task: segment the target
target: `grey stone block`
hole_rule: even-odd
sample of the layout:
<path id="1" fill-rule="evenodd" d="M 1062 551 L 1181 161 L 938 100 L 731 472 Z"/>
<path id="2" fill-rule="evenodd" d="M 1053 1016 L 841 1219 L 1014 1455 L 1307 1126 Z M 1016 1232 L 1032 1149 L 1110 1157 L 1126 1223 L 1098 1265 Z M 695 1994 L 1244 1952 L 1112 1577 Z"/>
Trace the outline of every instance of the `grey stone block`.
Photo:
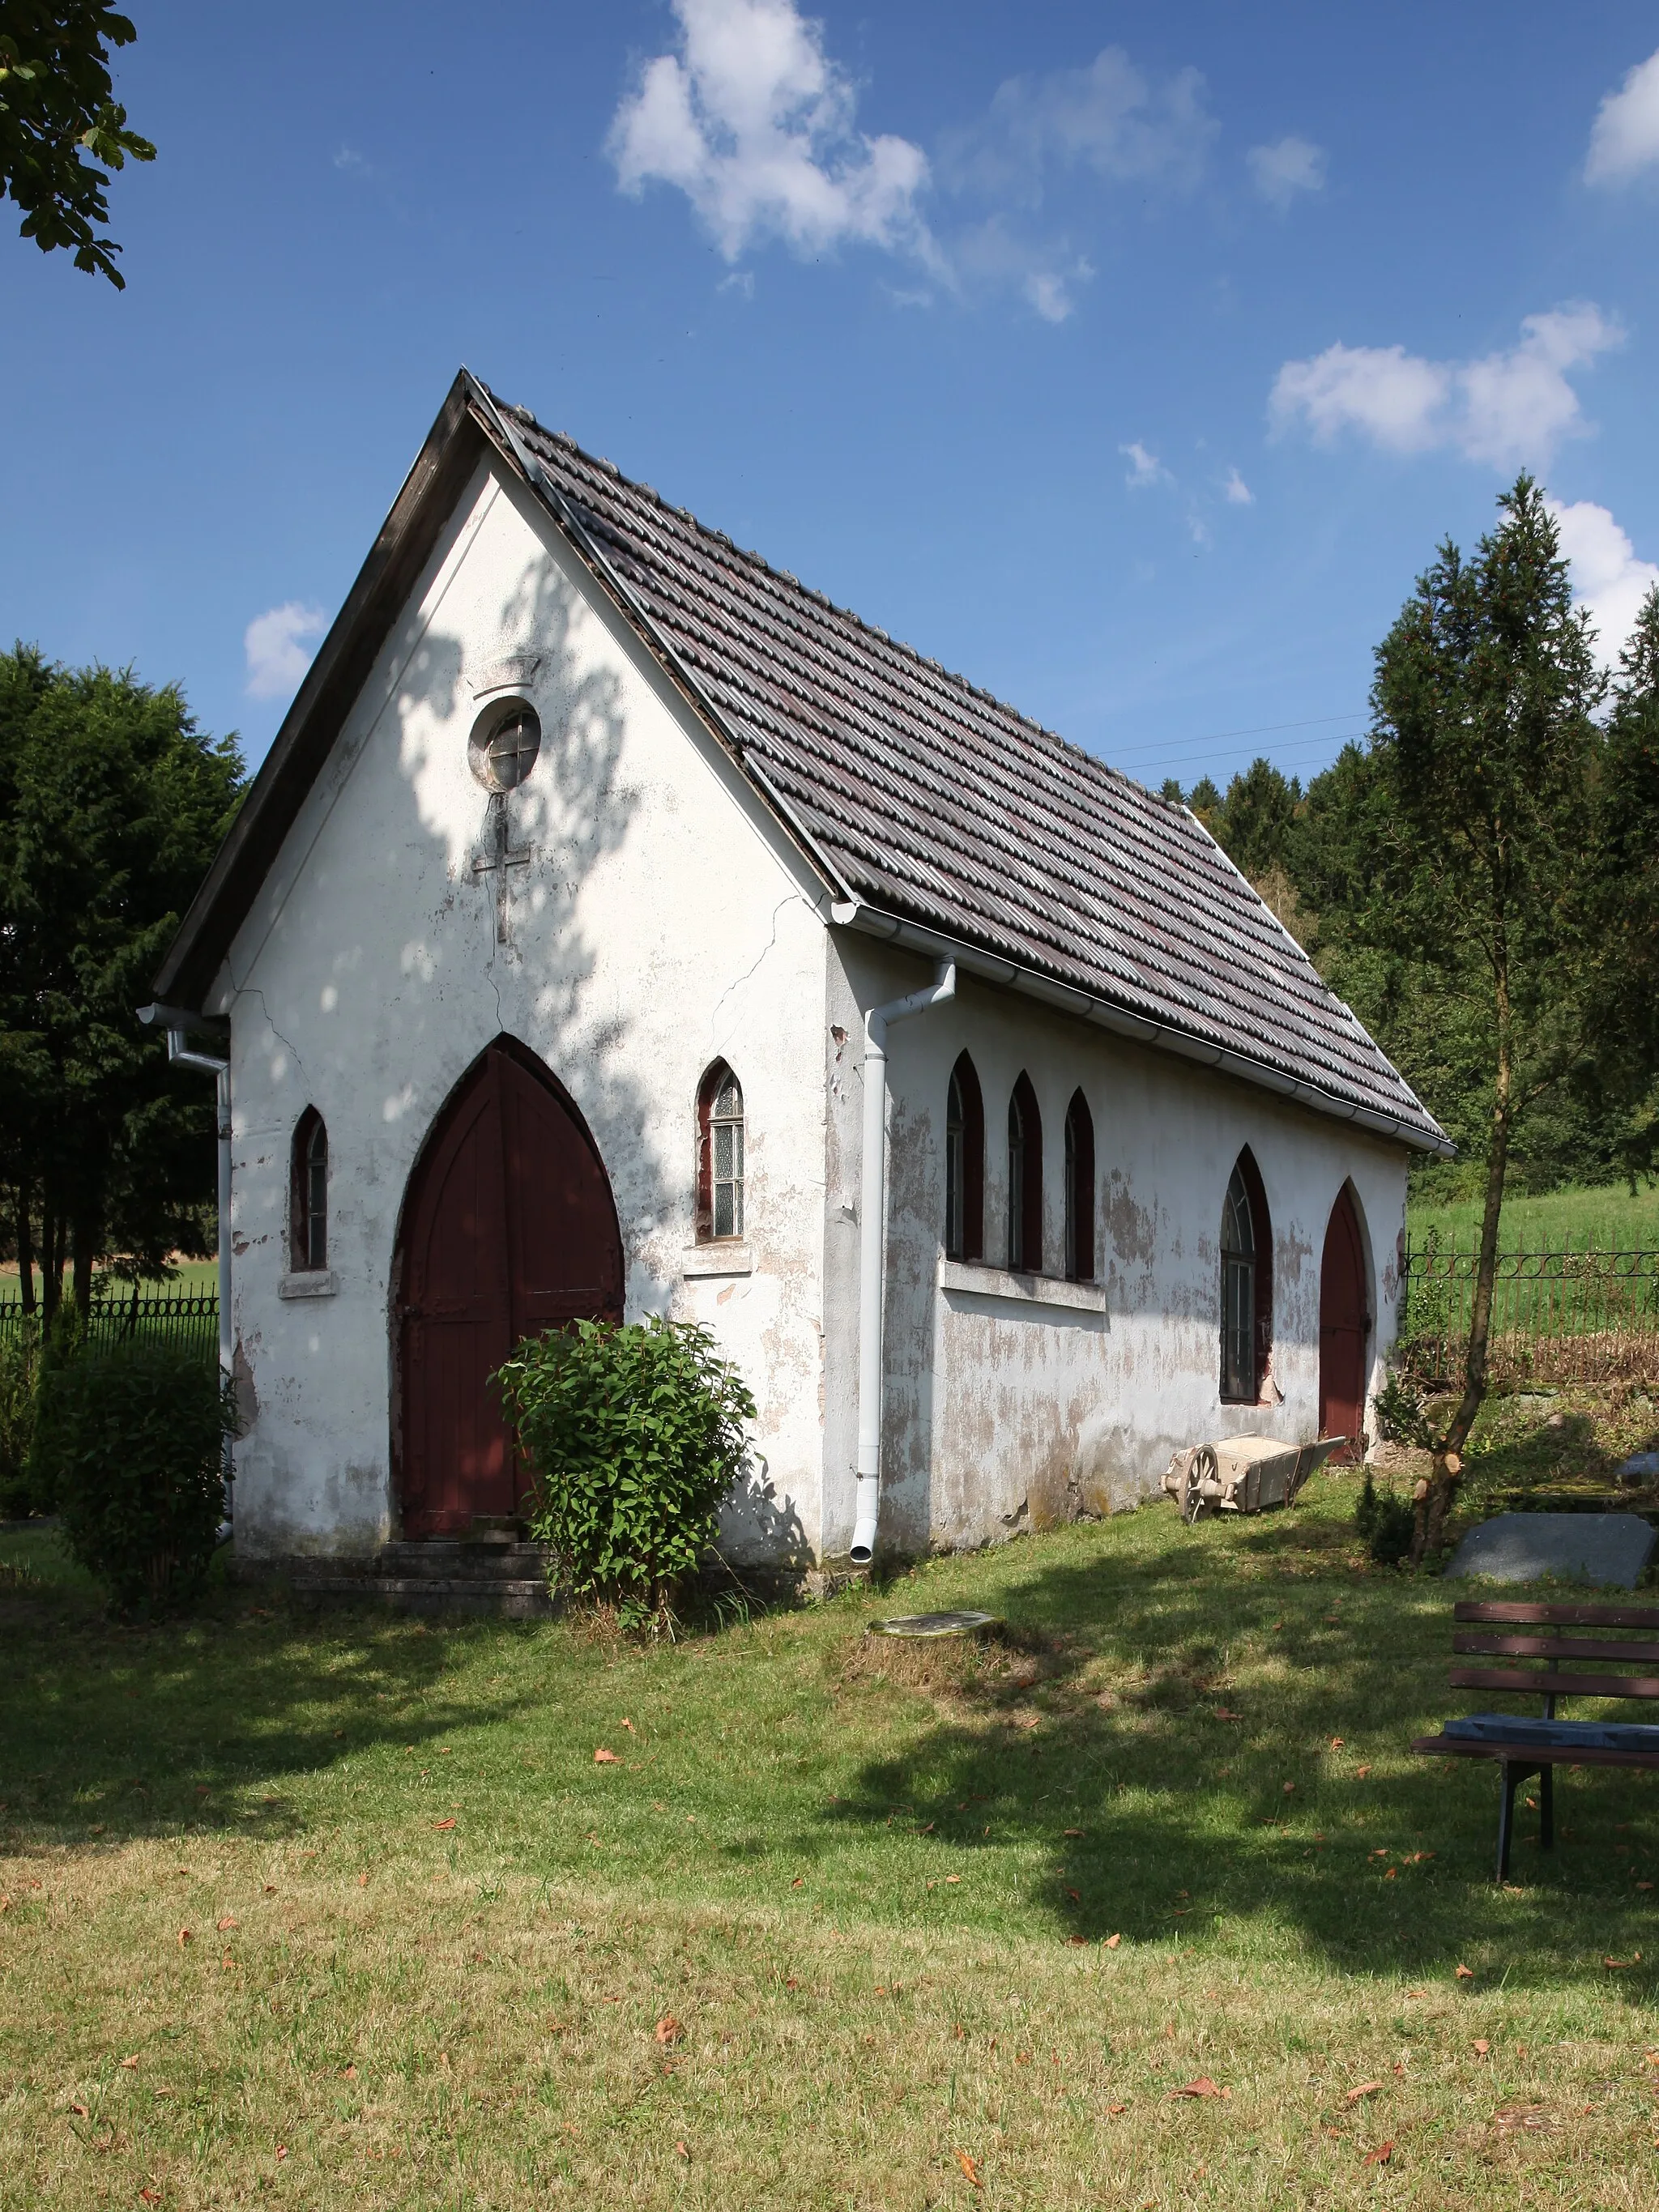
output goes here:
<path id="1" fill-rule="evenodd" d="M 1509 1514 L 1483 1522 L 1466 1534 L 1445 1573 L 1451 1577 L 1476 1576 L 1503 1582 L 1524 1583 L 1551 1577 L 1633 1589 L 1648 1563 L 1656 1542 L 1656 1530 L 1638 1515 L 1626 1513 Z"/>

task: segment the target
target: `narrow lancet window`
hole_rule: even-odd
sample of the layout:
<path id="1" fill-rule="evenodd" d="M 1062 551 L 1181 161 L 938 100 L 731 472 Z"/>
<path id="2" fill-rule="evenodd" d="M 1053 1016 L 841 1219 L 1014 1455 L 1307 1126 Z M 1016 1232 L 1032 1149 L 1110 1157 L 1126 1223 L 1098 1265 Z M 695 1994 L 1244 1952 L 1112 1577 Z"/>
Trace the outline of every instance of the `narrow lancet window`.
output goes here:
<path id="1" fill-rule="evenodd" d="M 1086 1100 L 1079 1088 L 1070 1101 L 1065 1127 L 1065 1270 L 1069 1280 L 1092 1281 L 1096 1274 L 1094 1224 L 1095 1206 L 1095 1165 L 1093 1124 Z"/>
<path id="2" fill-rule="evenodd" d="M 1271 1353 L 1271 1237 L 1264 1191 L 1253 1158 L 1248 1149 L 1239 1157 L 1225 1193 L 1221 1228 L 1221 1396 L 1224 1401 L 1258 1402 Z"/>
<path id="3" fill-rule="evenodd" d="M 744 1119 L 743 1094 L 736 1075 L 724 1061 L 717 1061 L 705 1074 L 698 1093 L 697 1237 L 700 1242 L 742 1237 L 744 1232 Z"/>
<path id="4" fill-rule="evenodd" d="M 971 1060 L 964 1051 L 951 1072 L 947 1096 L 945 1175 L 945 1249 L 948 1259 L 967 1261 L 980 1261 L 983 1252 L 982 1208 L 984 1133 L 981 1092 Z"/>
<path id="5" fill-rule="evenodd" d="M 291 1156 L 291 1211 L 290 1261 L 294 1273 L 320 1272 L 328 1267 L 328 1146 L 325 1125 L 315 1109 L 308 1107 L 295 1127 Z"/>
<path id="6" fill-rule="evenodd" d="M 1007 1196 L 1007 1234 L 1008 1267 L 1014 1272 L 1041 1273 L 1042 1263 L 1042 1160 L 1041 1121 L 1035 1093 L 1027 1075 L 1022 1073 L 1011 1096 L 1008 1114 Z"/>

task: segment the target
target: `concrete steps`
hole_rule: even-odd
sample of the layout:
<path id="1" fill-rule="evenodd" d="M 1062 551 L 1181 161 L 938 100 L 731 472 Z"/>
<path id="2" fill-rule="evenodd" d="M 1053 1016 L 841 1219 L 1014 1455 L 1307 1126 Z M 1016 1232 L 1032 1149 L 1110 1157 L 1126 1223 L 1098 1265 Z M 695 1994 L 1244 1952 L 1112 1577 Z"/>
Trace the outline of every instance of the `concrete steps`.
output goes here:
<path id="1" fill-rule="evenodd" d="M 551 1617 L 555 1608 L 546 1577 L 546 1548 L 531 1542 L 488 1539 L 392 1543 L 367 1559 L 295 1563 L 289 1578 L 295 1596 L 317 1605 L 378 1604 L 402 1612 L 441 1616 L 537 1619 Z"/>

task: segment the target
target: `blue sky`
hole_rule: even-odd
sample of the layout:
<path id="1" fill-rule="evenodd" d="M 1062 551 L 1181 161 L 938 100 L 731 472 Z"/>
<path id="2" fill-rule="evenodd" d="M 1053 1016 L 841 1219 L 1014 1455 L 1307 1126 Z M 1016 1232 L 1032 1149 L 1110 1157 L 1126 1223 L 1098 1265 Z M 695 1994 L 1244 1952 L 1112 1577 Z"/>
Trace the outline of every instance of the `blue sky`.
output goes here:
<path id="1" fill-rule="evenodd" d="M 117 60 L 118 92 L 160 157 L 112 185 L 125 294 L 0 231 L 0 634 L 181 682 L 204 724 L 263 756 L 324 620 L 341 601 L 459 364 L 805 580 L 1146 781 L 1227 775 L 1261 750 L 1305 778 L 1362 727 L 1372 649 L 1443 534 L 1471 543 L 1522 462 L 1558 498 L 1583 592 L 1615 637 L 1658 562 L 1659 14 L 1632 4 L 1159 5 L 1093 8 L 890 0 L 878 11 L 769 0 L 612 0 L 612 5 L 291 4 L 277 10 L 132 1 L 140 40 Z"/>

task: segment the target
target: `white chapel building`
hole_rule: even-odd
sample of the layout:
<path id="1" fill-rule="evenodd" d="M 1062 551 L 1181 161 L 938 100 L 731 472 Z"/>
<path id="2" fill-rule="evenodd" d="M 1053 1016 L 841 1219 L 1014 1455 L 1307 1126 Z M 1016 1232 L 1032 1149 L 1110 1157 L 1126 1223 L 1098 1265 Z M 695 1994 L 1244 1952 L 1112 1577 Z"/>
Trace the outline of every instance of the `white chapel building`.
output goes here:
<path id="1" fill-rule="evenodd" d="M 734 1555 L 815 1562 L 973 1544 L 1148 1494 L 1176 1448 L 1228 1434 L 1359 1436 L 1395 1329 L 1407 1156 L 1451 1148 L 1408 1086 L 1196 820 L 503 404 L 465 371 L 457 380 L 169 953 L 155 991 L 169 1015 L 228 1022 L 230 1328 L 247 1427 L 235 1449 L 234 1525 L 244 1557 L 365 1556 L 392 1539 L 450 1540 L 516 1513 L 526 1489 L 488 1380 L 516 1340 L 579 1315 L 704 1322 L 755 1395 L 754 1475 L 726 1531 Z"/>

